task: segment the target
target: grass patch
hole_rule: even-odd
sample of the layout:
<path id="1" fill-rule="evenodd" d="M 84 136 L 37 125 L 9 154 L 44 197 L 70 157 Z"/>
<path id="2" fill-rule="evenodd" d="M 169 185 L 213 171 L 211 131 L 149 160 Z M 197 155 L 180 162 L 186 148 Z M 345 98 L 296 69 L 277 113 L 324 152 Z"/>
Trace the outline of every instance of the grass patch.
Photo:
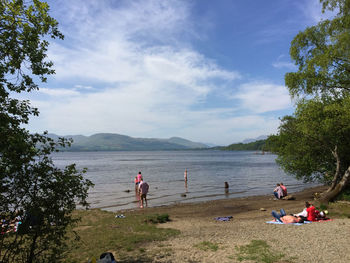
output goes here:
<path id="1" fill-rule="evenodd" d="M 167 214 L 160 214 L 162 215 L 155 214 L 157 215 L 152 215 L 148 216 L 146 220 L 144 221 L 147 223 L 151 223 L 156 224 L 161 223 L 165 223 L 169 221 L 170 221 L 169 215 Z"/>
<path id="2" fill-rule="evenodd" d="M 320 207 L 318 208 L 317 209 L 321 211 L 327 210 L 328 208 L 329 207 L 325 204 L 320 204 Z"/>
<path id="3" fill-rule="evenodd" d="M 343 191 L 337 198 L 337 200 L 350 201 L 350 186 L 349 188 Z"/>
<path id="4" fill-rule="evenodd" d="M 193 246 L 196 247 L 204 251 L 208 251 L 209 250 L 214 251 L 214 252 L 218 250 L 219 247 L 218 244 L 207 241 L 202 241 L 204 242 L 199 243 Z"/>
<path id="5" fill-rule="evenodd" d="M 331 203 L 329 203 L 328 208 L 329 213 L 327 216 L 327 217 L 334 218 L 350 218 L 350 205 L 348 202 L 338 201 L 337 202 Z"/>
<path id="6" fill-rule="evenodd" d="M 265 242 L 267 241 L 259 240 L 252 240 L 250 244 L 242 246 L 235 246 L 238 251 L 237 256 L 237 260 L 240 261 L 247 260 L 251 260 L 255 262 L 272 263 L 280 261 L 285 256 L 284 254 L 272 251 L 270 246 Z"/>
<path id="7" fill-rule="evenodd" d="M 88 211 L 79 210 L 74 212 L 76 216 L 83 218 L 76 228 L 70 230 L 70 238 L 68 242 L 70 249 L 65 256 L 68 262 L 85 262 L 94 256 L 96 258 L 104 252 L 109 251 L 113 253 L 115 257 L 126 262 L 146 262 L 144 254 L 145 250 L 143 246 L 152 241 L 160 241 L 179 234 L 178 230 L 162 228 L 157 228 L 157 223 L 164 222 L 165 218 L 169 222 L 169 216 L 145 215 L 125 214 L 126 218 L 116 218 L 113 213 L 97 209 L 93 209 Z M 80 236 L 80 240 L 76 241 L 74 231 Z"/>

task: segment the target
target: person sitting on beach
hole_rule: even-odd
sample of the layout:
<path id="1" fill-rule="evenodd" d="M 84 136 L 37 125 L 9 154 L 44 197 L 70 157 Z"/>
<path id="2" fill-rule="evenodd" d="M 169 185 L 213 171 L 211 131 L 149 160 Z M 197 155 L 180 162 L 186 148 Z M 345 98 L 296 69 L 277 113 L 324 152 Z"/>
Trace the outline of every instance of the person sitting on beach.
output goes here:
<path id="1" fill-rule="evenodd" d="M 287 192 L 287 188 L 283 185 L 282 181 L 280 184 L 281 190 L 282 188 L 283 197 L 287 196 L 288 195 Z"/>
<path id="2" fill-rule="evenodd" d="M 281 187 L 279 183 L 277 183 L 277 185 L 275 189 L 274 190 L 274 194 L 277 199 L 281 199 L 283 196 L 283 192 Z"/>
<path id="3" fill-rule="evenodd" d="M 303 211 L 296 214 L 293 215 L 295 216 L 301 216 L 307 218 L 308 213 L 307 212 L 307 208 L 305 203 L 305 208 L 302 210 Z"/>
<path id="4" fill-rule="evenodd" d="M 320 211 L 316 210 L 314 206 L 307 201 L 305 203 L 305 207 L 302 212 L 295 214 L 294 215 L 294 216 L 298 216 L 305 217 L 307 221 L 316 221 L 323 220 L 327 220 L 330 219 L 326 217 L 326 214 L 328 214 L 328 211 Z"/>
<path id="5" fill-rule="evenodd" d="M 305 205 L 307 213 L 307 220 L 310 221 L 316 221 L 316 210 L 314 206 L 308 202 L 305 202 Z"/>
<path id="6" fill-rule="evenodd" d="M 297 216 L 302 216 L 307 218 L 307 221 L 316 221 L 317 214 L 320 212 L 316 210 L 314 206 L 307 201 L 305 203 L 305 207 L 302 212 L 294 215 Z"/>
<path id="7" fill-rule="evenodd" d="M 141 181 L 139 185 L 140 202 L 140 208 L 143 208 L 144 206 L 144 200 L 146 204 L 146 208 L 148 206 L 147 201 L 147 195 L 149 188 L 149 186 L 147 182 L 144 182 L 141 178 Z"/>
<path id="8" fill-rule="evenodd" d="M 294 223 L 302 223 L 304 222 L 304 218 L 299 216 L 289 215 L 287 215 L 284 209 L 281 209 L 279 215 L 274 209 L 271 214 L 275 219 L 276 220 L 285 224 Z"/>

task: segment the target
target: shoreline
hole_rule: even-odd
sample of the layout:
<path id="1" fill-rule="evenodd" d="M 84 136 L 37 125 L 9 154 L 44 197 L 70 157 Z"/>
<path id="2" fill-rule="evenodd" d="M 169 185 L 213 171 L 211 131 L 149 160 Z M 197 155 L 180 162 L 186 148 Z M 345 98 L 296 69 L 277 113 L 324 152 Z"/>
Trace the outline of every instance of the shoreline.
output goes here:
<path id="1" fill-rule="evenodd" d="M 168 214 L 171 221 L 157 227 L 176 229 L 180 231 L 180 235 L 164 241 L 152 242 L 146 245 L 144 253 L 154 260 L 151 262 L 206 262 L 210 263 L 215 262 L 225 263 L 241 261 L 237 260 L 238 247 L 250 244 L 254 240 L 260 240 L 266 243 L 273 251 L 284 255 L 280 262 L 288 263 L 295 262 L 337 262 L 341 263 L 350 262 L 350 256 L 347 252 L 350 247 L 350 236 L 343 233 L 350 233 L 350 218 L 336 218 L 332 221 L 326 222 L 316 222 L 299 226 L 287 224 L 281 225 L 269 224 L 265 222 L 272 220 L 271 211 L 284 208 L 287 214 L 301 212 L 306 201 L 317 204 L 313 197 L 313 193 L 325 191 L 328 186 L 319 186 L 305 189 L 299 192 L 292 193 L 296 200 L 274 200 L 272 195 L 265 195 L 208 201 L 199 203 L 179 204 L 141 209 L 125 210 L 126 217 L 133 215 Z M 217 245 L 218 249 L 214 251 L 197 249 L 199 245 L 204 243 Z M 232 216 L 231 220 L 224 222 L 214 220 L 215 217 L 226 217 Z M 333 218 L 331 213 L 329 218 Z"/>
<path id="2" fill-rule="evenodd" d="M 168 207 L 185 205 L 198 204 L 215 201 L 220 201 L 247 198 L 257 198 L 261 197 L 270 196 L 274 197 L 271 189 L 271 193 L 266 194 L 262 193 L 250 195 L 243 193 L 247 193 L 247 191 L 227 193 L 214 194 L 205 196 L 185 197 L 182 196 L 183 193 L 178 193 L 179 197 L 181 195 L 182 199 L 169 202 L 169 201 L 163 204 L 157 204 L 153 205 L 152 200 L 154 199 L 147 196 L 149 205 L 148 209 L 155 208 Z M 139 209 L 136 199 L 132 202 L 134 205 L 134 207 L 126 208 L 122 208 L 117 205 L 113 205 L 113 204 L 97 206 L 91 207 L 91 209 L 99 209 L 110 212 L 115 213 L 133 211 Z M 305 188 L 299 189 L 294 192 L 289 192 L 289 195 L 293 195 L 300 192 L 307 191 L 310 189 L 321 187 L 321 190 L 323 187 L 327 188 L 326 186 L 320 185 L 305 186 Z M 128 193 L 133 193 L 133 190 L 127 190 Z M 161 200 L 161 198 L 156 198 L 157 200 Z M 244 195 L 240 196 L 241 192 Z M 205 200 L 199 200 L 203 198 Z"/>
<path id="3" fill-rule="evenodd" d="M 247 209 L 254 209 L 260 205 L 259 209 L 264 208 L 274 207 L 274 203 L 280 203 L 289 207 L 291 204 L 300 203 L 300 201 L 303 207 L 305 201 L 313 201 L 313 193 L 318 192 L 322 192 L 326 190 L 328 186 L 321 185 L 307 188 L 297 192 L 288 193 L 296 198 L 293 200 L 274 200 L 273 194 L 261 195 L 256 195 L 239 197 L 225 198 L 212 200 L 193 202 L 182 202 L 166 205 L 162 205 L 149 207 L 141 209 L 142 208 L 135 208 L 116 210 L 111 213 L 142 213 L 142 214 L 166 212 L 166 211 L 172 214 L 170 210 L 175 210 L 180 212 L 182 210 L 192 209 L 202 214 L 199 210 L 206 210 L 210 207 L 216 207 L 213 211 L 223 209 L 230 203 L 236 204 L 245 203 L 250 204 Z M 236 208 L 235 211 L 239 213 L 243 212 Z M 102 210 L 102 208 L 96 208 Z"/>

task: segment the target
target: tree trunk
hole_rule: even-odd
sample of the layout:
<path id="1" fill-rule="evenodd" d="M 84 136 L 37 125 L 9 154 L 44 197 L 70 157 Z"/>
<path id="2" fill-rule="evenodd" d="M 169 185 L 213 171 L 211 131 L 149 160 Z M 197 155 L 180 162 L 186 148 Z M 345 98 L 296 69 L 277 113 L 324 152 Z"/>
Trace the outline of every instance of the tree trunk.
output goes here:
<path id="1" fill-rule="evenodd" d="M 349 184 L 350 180 L 350 165 L 347 170 L 345 172 L 342 178 L 339 183 L 335 185 L 335 187 L 331 190 L 330 191 L 328 190 L 324 193 L 321 195 L 320 200 L 321 203 L 327 203 L 334 200 L 346 187 Z"/>
<path id="2" fill-rule="evenodd" d="M 36 245 L 36 243 L 38 235 L 38 231 L 36 228 L 35 233 L 35 234 L 32 240 L 32 243 L 31 244 L 29 256 L 27 260 L 27 263 L 32 263 L 34 259 L 34 255 L 35 255 L 34 253 Z M 35 227 L 37 227 L 36 225 Z"/>
<path id="3" fill-rule="evenodd" d="M 332 181 L 332 183 L 330 187 L 328 188 L 327 192 L 329 192 L 333 191 L 338 183 L 338 181 L 341 175 L 340 174 L 340 160 L 337 151 L 337 147 L 336 145 L 334 151 L 332 151 L 332 154 L 336 160 L 336 169 L 334 177 Z"/>

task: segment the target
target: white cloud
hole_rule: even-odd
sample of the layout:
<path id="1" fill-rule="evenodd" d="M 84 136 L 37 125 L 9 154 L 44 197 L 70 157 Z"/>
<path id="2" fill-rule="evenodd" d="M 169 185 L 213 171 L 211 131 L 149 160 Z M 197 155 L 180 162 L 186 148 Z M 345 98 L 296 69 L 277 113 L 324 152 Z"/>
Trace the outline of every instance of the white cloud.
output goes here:
<path id="1" fill-rule="evenodd" d="M 276 68 L 281 69 L 285 68 L 289 70 L 297 70 L 297 66 L 294 63 L 285 61 L 278 60 L 271 65 Z"/>
<path id="2" fill-rule="evenodd" d="M 51 96 L 75 96 L 79 95 L 79 92 L 75 91 L 76 90 L 64 89 L 40 88 L 38 92 L 41 93 Z"/>
<path id="3" fill-rule="evenodd" d="M 40 96 L 32 98 L 33 104 L 39 107 L 41 114 L 39 118 L 32 121 L 32 126 L 35 131 L 49 130 L 60 135 L 75 134 L 92 134 L 100 132 L 108 132 L 124 134 L 136 137 L 163 137 L 179 136 L 197 141 L 212 142 L 223 145 L 275 131 L 279 122 L 277 118 L 271 118 L 258 115 L 265 112 L 284 109 L 291 106 L 287 90 L 282 86 L 265 83 L 248 83 L 240 86 L 238 90 L 234 92 L 234 81 L 243 79 L 239 72 L 222 68 L 213 60 L 196 51 L 179 36 L 194 34 L 188 1 L 152 1 L 122 1 L 117 8 L 106 5 L 116 2 L 99 1 L 72 1 L 62 7 L 63 29 L 67 39 L 63 42 L 54 42 L 49 51 L 49 56 L 54 62 L 56 71 L 55 80 L 70 84 L 71 89 L 40 89 L 46 96 L 44 101 Z M 229 100 L 227 92 L 233 93 L 232 97 L 240 103 L 244 110 L 250 111 L 245 114 L 232 101 L 232 107 L 221 107 L 219 102 Z M 211 108 L 206 110 L 197 110 L 206 103 L 211 104 Z M 210 103 L 213 96 L 219 100 L 215 105 Z"/>
<path id="4" fill-rule="evenodd" d="M 286 69 L 295 71 L 297 70 L 297 66 L 294 63 L 290 62 L 289 56 L 284 55 L 286 54 L 282 54 L 278 56 L 275 62 L 272 63 L 272 66 L 276 68 L 281 69 L 286 68 Z"/>
<path id="5" fill-rule="evenodd" d="M 262 134 L 269 134 L 276 131 L 279 123 L 278 118 L 274 118 L 256 115 L 245 115 L 235 117 L 231 108 L 216 108 L 212 110 L 194 111 L 189 108 L 187 103 L 181 100 L 180 96 L 169 98 L 162 107 L 155 106 L 159 98 L 150 95 L 144 90 L 130 87 L 127 89 L 118 91 L 113 89 L 96 94 L 89 94 L 82 97 L 75 97 L 64 104 L 59 103 L 41 104 L 42 113 L 40 117 L 46 129 L 61 135 L 70 134 L 92 134 L 100 132 L 108 132 L 124 134 L 136 137 L 157 137 L 161 138 L 175 136 L 179 136 L 196 141 L 209 142 L 214 142 L 221 145 L 225 145 L 242 140 L 249 137 L 257 137 Z"/>
<path id="6" fill-rule="evenodd" d="M 89 86 L 81 85 L 78 84 L 74 86 L 74 90 L 93 90 L 95 89 L 91 86 Z"/>
<path id="7" fill-rule="evenodd" d="M 241 86 L 238 93 L 232 97 L 241 100 L 242 107 L 256 113 L 262 113 L 272 111 L 283 110 L 288 108 L 292 106 L 290 97 L 287 89 L 283 86 L 266 83 L 252 82 L 254 83 L 248 83 Z"/>
<path id="8" fill-rule="evenodd" d="M 307 0 L 299 3 L 299 8 L 310 21 L 310 24 L 313 25 L 316 23 L 320 22 L 322 20 L 330 19 L 336 15 L 336 12 L 328 11 L 328 10 L 324 13 L 322 13 L 322 5 L 321 5 L 319 0 Z"/>
<path id="9" fill-rule="evenodd" d="M 45 127 L 41 127 L 41 131 L 47 129 L 61 135 L 72 134 L 92 134 L 100 132 L 108 132 L 124 134 L 136 137 L 157 137 L 161 138 L 175 136 L 179 136 L 196 141 L 209 142 L 214 142 L 221 145 L 225 145 L 261 135 L 276 132 L 279 122 L 278 118 L 268 117 L 256 114 L 236 116 L 236 109 L 228 108 L 216 108 L 204 110 L 192 110 L 191 106 L 198 97 L 177 93 L 165 92 L 155 83 L 142 84 L 153 86 L 158 92 L 145 88 L 141 84 L 118 89 L 109 89 L 95 93 L 91 93 L 68 99 L 63 103 L 57 101 L 39 105 L 42 112 L 40 116 L 41 123 L 45 123 Z M 269 110 L 282 108 L 286 106 L 276 105 L 281 99 L 280 94 L 275 92 L 282 87 L 270 85 L 249 84 L 243 86 L 242 92 L 247 96 L 240 97 L 245 107 L 257 113 Z M 267 101 L 267 97 L 276 94 L 277 98 Z M 273 104 L 268 107 L 264 103 Z"/>

